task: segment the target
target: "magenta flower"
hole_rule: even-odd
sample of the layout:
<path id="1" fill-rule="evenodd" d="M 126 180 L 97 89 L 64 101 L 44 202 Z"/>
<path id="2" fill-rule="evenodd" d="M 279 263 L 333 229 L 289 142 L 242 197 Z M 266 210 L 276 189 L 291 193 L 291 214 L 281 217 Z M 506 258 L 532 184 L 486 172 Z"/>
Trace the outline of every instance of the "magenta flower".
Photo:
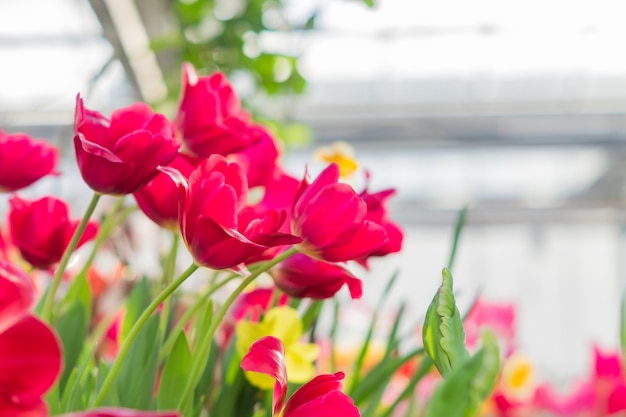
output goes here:
<path id="1" fill-rule="evenodd" d="M 345 377 L 341 371 L 334 374 L 319 375 L 301 387 L 286 401 L 288 382 L 285 361 L 284 346 L 280 340 L 271 336 L 266 336 L 253 343 L 248 352 L 242 360 L 241 366 L 245 371 L 258 372 L 268 375 L 276 380 L 273 395 L 273 416 L 290 417 L 356 417 L 361 415 L 351 399 L 341 391 L 341 380 Z"/>
<path id="2" fill-rule="evenodd" d="M 53 384 L 60 372 L 62 359 L 60 345 L 52 330 L 43 322 L 31 315 L 27 315 L 8 329 L 0 333 L 0 415 L 20 417 L 47 415 L 45 405 L 41 397 Z"/>
<path id="3" fill-rule="evenodd" d="M 250 115 L 242 109 L 238 97 L 223 73 L 216 73 L 208 77 L 199 77 L 194 67 L 190 63 L 185 63 L 182 68 L 183 76 L 183 92 L 174 124 L 178 134 L 184 145 L 185 150 L 199 157 L 208 157 L 213 154 L 226 155 L 240 150 L 246 147 L 251 143 L 252 139 L 249 133 Z"/>
<path id="4" fill-rule="evenodd" d="M 25 260 L 38 269 L 47 269 L 59 262 L 78 225 L 79 220 L 70 220 L 68 206 L 64 201 L 51 197 L 45 197 L 35 201 L 28 201 L 13 195 L 10 201 L 10 210 L 8 219 L 10 226 L 10 233 L 13 243 L 19 250 Z M 79 246 L 94 238 L 98 230 L 97 222 L 89 222 L 79 242 Z"/>
<path id="5" fill-rule="evenodd" d="M 252 140 L 252 142 L 249 146 L 229 156 L 229 158 L 240 164 L 246 175 L 249 187 L 263 186 L 267 188 L 268 182 L 273 181 L 273 175 L 276 169 L 276 164 L 279 153 L 277 145 L 274 139 L 265 129 L 260 126 L 255 126 L 249 129 Z"/>
<path id="6" fill-rule="evenodd" d="M 99 113 L 85 108 L 81 98 L 77 95 L 74 126 L 75 133 L 74 142 L 76 155 L 80 172 L 87 185 L 95 191 L 103 194 L 122 195 L 133 193 L 142 187 L 158 173 L 157 166 L 166 165 L 174 159 L 178 152 L 179 145 L 174 138 L 170 124 L 164 115 L 154 113 L 145 103 L 136 103 L 128 107 L 114 111 L 110 120 Z"/>
<path id="7" fill-rule="evenodd" d="M 366 267 L 368 258 L 374 256 L 384 256 L 391 253 L 396 253 L 400 251 L 402 247 L 403 236 L 403 232 L 400 226 L 390 220 L 388 215 L 387 200 L 395 194 L 397 190 L 391 189 L 384 190 L 375 193 L 371 193 L 366 189 L 359 194 L 367 206 L 367 211 L 365 219 L 373 222 L 384 228 L 387 234 L 388 239 L 386 243 L 378 249 L 370 253 L 366 257 L 356 260 Z"/>
<path id="8" fill-rule="evenodd" d="M 372 221 L 366 219 L 367 213 L 367 203 L 347 184 L 338 182 L 339 176 L 339 169 L 337 164 L 330 164 L 310 185 L 305 177 L 302 181 L 293 208 L 291 224 L 293 233 L 303 238 L 303 242 L 297 246 L 299 250 L 314 258 L 330 262 L 341 262 L 363 258 L 378 250 L 388 243 L 387 233 L 384 227 Z"/>
<path id="9" fill-rule="evenodd" d="M 60 345 L 55 335 L 47 325 L 27 312 L 34 298 L 34 290 L 25 273 L 6 263 L 0 263 L 0 415 L 4 417 L 20 417 L 47 416 L 47 408 L 41 397 L 52 385 L 60 373 L 62 359 Z"/>
<path id="10" fill-rule="evenodd" d="M 26 273 L 16 266 L 4 260 L 0 260 L 0 333 L 10 327 L 26 315 L 35 298 L 35 288 L 30 278 Z"/>
<path id="11" fill-rule="evenodd" d="M 326 299 L 334 296 L 344 284 L 347 285 L 353 300 L 362 297 L 362 282 L 348 271 L 342 267 L 313 259 L 304 254 L 297 253 L 280 263 L 271 273 L 276 286 L 290 296 L 301 298 L 308 297 L 315 299 Z"/>
<path id="12" fill-rule="evenodd" d="M 14 191 L 28 186 L 45 176 L 53 173 L 58 160 L 58 151 L 44 140 L 34 140 L 24 133 L 8 134 L 0 130 L 0 192 L 5 191 Z"/>
<path id="13" fill-rule="evenodd" d="M 178 189 L 166 172 L 159 172 L 151 181 L 142 188 L 133 194 L 139 207 L 147 217 L 160 226 L 174 231 L 178 231 Z M 194 158 L 184 154 L 180 154 L 167 166 L 177 170 L 187 179 L 198 162 Z"/>
<path id="14" fill-rule="evenodd" d="M 221 155 L 213 155 L 191 173 L 188 182 L 175 170 L 164 168 L 178 184 L 180 201 L 179 223 L 182 236 L 189 250 L 197 263 L 214 269 L 240 269 L 251 259 L 258 257 L 271 247 L 292 244 L 301 241 L 296 236 L 278 232 L 284 218 L 275 212 L 267 212 L 264 216 L 240 218 L 239 214 L 246 204 L 248 190 L 245 175 L 238 164 L 229 162 Z"/>

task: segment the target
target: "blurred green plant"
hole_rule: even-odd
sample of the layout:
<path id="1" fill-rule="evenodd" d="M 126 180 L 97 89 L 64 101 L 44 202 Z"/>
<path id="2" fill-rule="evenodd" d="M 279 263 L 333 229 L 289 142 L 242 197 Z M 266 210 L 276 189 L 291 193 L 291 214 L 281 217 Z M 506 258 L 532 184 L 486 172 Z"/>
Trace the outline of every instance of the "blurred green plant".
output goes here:
<path id="1" fill-rule="evenodd" d="M 169 90 L 173 93 L 179 91 L 180 81 L 180 64 L 185 61 L 191 63 L 202 73 L 208 73 L 219 70 L 231 77 L 244 74 L 252 81 L 253 91 L 271 95 L 278 94 L 298 94 L 304 91 L 306 82 L 298 67 L 298 62 L 301 51 L 298 46 L 289 45 L 289 51 L 277 51 L 264 47 L 260 37 L 269 32 L 301 32 L 315 29 L 318 10 L 313 10 L 307 17 L 296 22 L 290 20 L 285 12 L 285 0 L 173 0 L 172 5 L 173 16 L 175 21 L 172 30 L 152 40 L 152 48 L 158 54 L 166 54 L 177 63 L 171 68 L 165 68 L 165 75 Z M 360 0 L 369 7 L 374 7 L 374 0 Z"/>

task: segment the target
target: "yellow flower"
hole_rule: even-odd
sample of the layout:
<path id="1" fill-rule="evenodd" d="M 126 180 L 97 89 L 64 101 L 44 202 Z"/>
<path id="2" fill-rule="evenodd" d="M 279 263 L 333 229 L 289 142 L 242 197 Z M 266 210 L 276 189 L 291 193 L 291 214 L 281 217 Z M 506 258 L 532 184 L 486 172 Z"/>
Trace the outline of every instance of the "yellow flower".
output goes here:
<path id="1" fill-rule="evenodd" d="M 281 339 L 285 347 L 285 360 L 289 382 L 302 383 L 309 381 L 315 374 L 313 363 L 319 356 L 319 347 L 315 344 L 299 342 L 303 334 L 302 323 L 295 310 L 287 306 L 281 306 L 270 309 L 265 315 L 261 322 L 255 323 L 245 320 L 240 321 L 236 326 L 236 349 L 239 356 L 243 357 L 255 341 L 264 336 L 273 336 Z M 262 389 L 273 389 L 275 380 L 267 375 L 254 372 L 245 372 L 246 376 L 250 383 Z"/>
<path id="2" fill-rule="evenodd" d="M 510 396 L 517 399 L 528 399 L 533 394 L 536 383 L 534 368 L 529 358 L 518 352 L 516 352 L 504 360 L 500 383 L 504 392 Z"/>
<path id="3" fill-rule="evenodd" d="M 333 163 L 337 163 L 340 172 L 340 176 L 345 178 L 353 174 L 358 169 L 358 163 L 354 155 L 354 150 L 352 146 L 345 142 L 335 142 L 330 148 L 326 147 L 318 149 L 315 155 L 319 159 L 330 164 Z"/>

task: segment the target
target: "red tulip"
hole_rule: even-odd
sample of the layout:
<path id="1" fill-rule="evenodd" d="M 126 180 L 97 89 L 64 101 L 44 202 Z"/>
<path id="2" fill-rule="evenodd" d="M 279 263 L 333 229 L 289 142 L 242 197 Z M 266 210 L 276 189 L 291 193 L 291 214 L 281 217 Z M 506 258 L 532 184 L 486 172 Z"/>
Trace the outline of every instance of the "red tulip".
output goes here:
<path id="1" fill-rule="evenodd" d="M 276 164 L 279 153 L 277 145 L 273 137 L 263 128 L 258 125 L 250 129 L 250 134 L 253 141 L 248 147 L 236 153 L 232 154 L 229 158 L 240 164 L 246 174 L 249 187 L 266 186 L 268 182 L 272 180 L 272 176 L 276 168 Z"/>
<path id="2" fill-rule="evenodd" d="M 227 315 L 221 327 L 223 336 L 222 342 L 222 346 L 226 347 L 230 341 L 234 331 L 235 323 L 243 319 L 255 323 L 259 321 L 261 317 L 272 305 L 274 293 L 274 288 L 255 288 L 255 289 L 245 292 L 238 296 L 229 310 Z M 289 298 L 286 294 L 281 294 L 276 301 L 276 306 L 283 306 L 289 304 Z"/>
<path id="3" fill-rule="evenodd" d="M 274 292 L 274 288 L 261 288 L 259 287 L 244 293 L 237 297 L 230 310 L 229 309 L 229 314 L 236 322 L 244 318 L 252 322 L 257 322 L 260 320 L 260 316 L 270 308 L 272 299 Z M 276 305 L 279 306 L 288 305 L 289 299 L 285 294 L 281 294 L 276 301 Z"/>
<path id="4" fill-rule="evenodd" d="M 35 298 L 35 288 L 29 276 L 23 271 L 14 265 L 4 260 L 0 260 L 0 333 L 10 327 L 27 314 Z"/>
<path id="5" fill-rule="evenodd" d="M 315 299 L 326 299 L 334 296 L 345 283 L 347 285 L 353 300 L 362 297 L 362 282 L 348 271 L 342 267 L 313 259 L 301 253 L 297 253 L 280 263 L 272 272 L 272 276 L 277 287 L 290 296 L 301 298 L 308 297 Z"/>
<path id="6" fill-rule="evenodd" d="M 183 239 L 195 260 L 198 264 L 215 269 L 240 269 L 248 260 L 258 257 L 271 247 L 291 244 L 300 240 L 294 236 L 277 232 L 285 218 L 274 212 L 268 212 L 265 216 L 253 218 L 240 218 L 239 213 L 245 205 L 248 191 L 246 180 L 243 172 L 238 164 L 229 162 L 221 155 L 213 155 L 191 173 L 188 182 L 177 171 L 169 168 L 163 168 L 178 185 L 180 200 L 179 223 Z"/>
<path id="7" fill-rule="evenodd" d="M 166 172 L 159 172 L 148 184 L 133 194 L 139 207 L 147 217 L 160 226 L 174 231 L 178 231 L 178 191 L 176 186 Z M 184 154 L 179 154 L 168 166 L 176 169 L 187 179 L 198 163 L 194 158 Z"/>
<path id="8" fill-rule="evenodd" d="M 297 246 L 299 250 L 314 258 L 330 262 L 341 262 L 365 257 L 383 247 L 388 241 L 387 233 L 384 227 L 372 221 L 366 219 L 367 213 L 367 206 L 365 202 L 348 184 L 338 183 L 339 171 L 337 164 L 330 164 L 310 185 L 305 177 L 302 181 L 293 208 L 291 225 L 294 234 L 303 238 L 303 242 Z"/>
<path id="9" fill-rule="evenodd" d="M 142 411 L 130 409 L 116 408 L 102 408 L 93 410 L 61 415 L 60 417 L 179 417 L 180 413 L 173 411 Z"/>
<path id="10" fill-rule="evenodd" d="M 47 408 L 41 397 L 52 385 L 60 373 L 62 359 L 60 345 L 52 330 L 44 323 L 31 315 L 27 315 L 14 325 L 0 333 L 0 415 L 8 417 L 16 417 L 47 416 Z"/>
<path id="11" fill-rule="evenodd" d="M 0 130 L 0 192 L 5 191 L 14 191 L 28 186 L 45 176 L 53 173 L 58 159 L 58 150 L 43 140 L 34 140 L 24 133 L 8 134 Z"/>
<path id="12" fill-rule="evenodd" d="M 66 203 L 53 197 L 45 197 L 35 201 L 28 201 L 15 196 L 10 199 L 9 221 L 11 238 L 14 244 L 19 250 L 23 258 L 33 266 L 40 269 L 47 269 L 59 262 L 80 221 L 70 221 L 69 216 L 69 209 Z M 95 237 L 99 226 L 94 222 L 89 222 L 79 242 L 79 246 Z"/>
<path id="13" fill-rule="evenodd" d="M 273 377 L 276 381 L 273 394 L 273 415 L 285 417 L 356 417 L 361 415 L 350 397 L 340 391 L 341 387 L 341 380 L 345 377 L 341 371 L 334 374 L 319 375 L 301 387 L 285 402 L 288 386 L 288 381 L 285 362 L 284 346 L 280 340 L 271 336 L 266 336 L 258 340 L 250 347 L 249 351 L 242 360 L 241 367 L 246 371 L 259 372 Z"/>
<path id="14" fill-rule="evenodd" d="M 396 253 L 400 251 L 402 247 L 403 235 L 402 229 L 388 218 L 388 211 L 386 205 L 387 200 L 397 192 L 393 189 L 389 189 L 374 193 L 371 193 L 366 189 L 358 195 L 365 201 L 367 208 L 365 219 L 373 222 L 383 227 L 387 234 L 388 242 L 378 249 L 372 252 L 365 257 L 358 260 L 363 266 L 367 267 L 367 259 L 372 256 L 384 256 L 391 253 Z"/>
<path id="15" fill-rule="evenodd" d="M 165 116 L 155 113 L 145 103 L 136 103 L 128 107 L 114 111 L 110 120 L 99 113 L 85 108 L 81 98 L 77 95 L 74 126 L 75 133 L 74 140 L 75 150 L 79 168 L 84 181 L 95 191 L 103 194 L 122 195 L 133 193 L 142 187 L 158 173 L 157 166 L 166 165 L 174 159 L 178 152 L 179 145 L 174 138 L 171 127 Z"/>
<path id="16" fill-rule="evenodd" d="M 242 108 L 239 100 L 224 74 L 216 73 L 209 77 L 199 77 L 194 67 L 190 63 L 185 63 L 182 68 L 183 74 L 183 91 L 176 118 L 174 123 L 177 133 L 184 144 L 185 151 L 200 157 L 208 157 L 213 154 L 226 155 L 240 150 L 248 146 L 252 141 L 248 128 L 251 118 Z"/>

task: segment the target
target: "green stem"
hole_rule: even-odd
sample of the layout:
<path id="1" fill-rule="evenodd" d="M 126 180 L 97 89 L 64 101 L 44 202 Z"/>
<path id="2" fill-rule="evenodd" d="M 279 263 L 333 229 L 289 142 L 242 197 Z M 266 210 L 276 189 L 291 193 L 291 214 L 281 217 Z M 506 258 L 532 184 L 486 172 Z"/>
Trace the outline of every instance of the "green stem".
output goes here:
<path id="1" fill-rule="evenodd" d="M 211 286 L 207 292 L 201 296 L 188 308 L 172 330 L 163 344 L 159 358 L 160 363 L 164 361 L 169 354 L 177 338 L 177 336 L 191 318 L 207 300 L 210 296 L 229 282 L 239 276 L 236 274 L 232 274 L 220 282 Z"/>
<path id="2" fill-rule="evenodd" d="M 75 250 L 94 211 L 102 194 L 95 192 L 89 204 L 81 221 L 75 231 L 68 245 L 63 254 L 51 283 L 45 299 L 42 313 L 42 317 L 44 321 L 51 323 L 53 318 L 52 316 L 53 304 L 56 292 L 59 286 L 71 255 Z"/>
<path id="3" fill-rule="evenodd" d="M 176 232 L 173 235 L 171 249 L 167 260 L 166 267 L 163 273 L 162 282 L 162 286 L 166 289 L 174 275 L 178 250 L 180 239 L 180 234 Z M 165 337 L 168 325 L 171 307 L 171 296 L 165 299 L 163 304 L 162 315 L 160 323 L 161 331 L 161 337 Z"/>
<path id="4" fill-rule="evenodd" d="M 110 370 L 102 384 L 101 388 L 92 406 L 94 408 L 101 406 L 126 356 L 138 334 L 153 313 L 165 299 L 169 297 L 190 275 L 198 269 L 197 265 L 192 263 L 178 278 L 167 286 L 151 303 L 143 312 L 132 327 L 123 343 L 113 364 Z"/>
<path id="5" fill-rule="evenodd" d="M 136 206 L 128 207 L 118 215 L 124 201 L 124 197 L 119 197 L 111 211 L 109 212 L 100 226 L 100 230 L 94 242 L 92 250 L 79 274 L 80 275 L 86 274 L 88 269 L 95 259 L 98 253 L 100 248 L 104 242 L 109 236 L 116 226 L 122 223 L 128 216 L 130 214 L 138 208 Z"/>
<path id="6" fill-rule="evenodd" d="M 241 283 L 230 295 L 215 316 L 207 333 L 203 337 L 198 350 L 194 352 L 194 357 L 190 369 L 190 374 L 187 379 L 187 382 L 181 395 L 177 408 L 179 411 L 183 411 L 204 370 L 203 362 L 207 360 L 213 337 L 218 327 L 229 308 L 235 300 L 244 290 L 250 284 L 260 275 L 297 252 L 296 248 L 291 248 L 272 260 L 267 262 L 257 269 L 251 275 L 244 279 Z"/>

